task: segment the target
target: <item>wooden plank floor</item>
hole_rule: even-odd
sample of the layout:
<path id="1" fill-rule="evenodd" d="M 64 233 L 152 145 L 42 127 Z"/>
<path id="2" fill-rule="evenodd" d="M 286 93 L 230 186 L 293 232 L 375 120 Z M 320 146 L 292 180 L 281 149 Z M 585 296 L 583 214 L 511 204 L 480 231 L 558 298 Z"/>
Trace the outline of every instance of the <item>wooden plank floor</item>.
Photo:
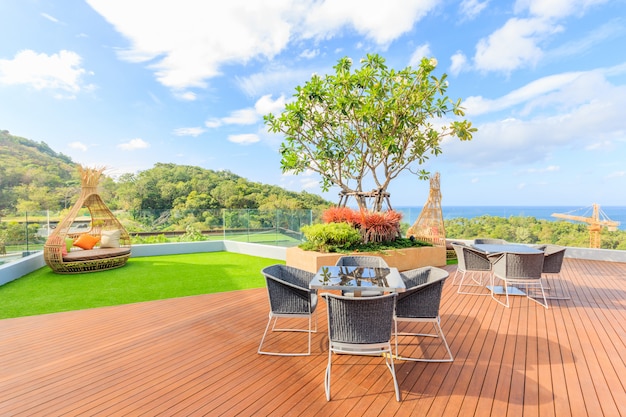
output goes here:
<path id="1" fill-rule="evenodd" d="M 561 279 L 572 300 L 551 302 L 548 310 L 524 297 L 514 297 L 508 310 L 487 296 L 459 295 L 448 279 L 442 303 L 442 324 L 456 360 L 452 363 L 421 363 L 396 361 L 396 371 L 404 400 L 396 403 L 390 376 L 380 357 L 335 356 L 334 360 L 331 403 L 325 400 L 323 382 L 327 356 L 325 304 L 320 303 L 319 332 L 313 336 L 313 355 L 306 357 L 272 357 L 255 353 L 267 320 L 267 300 L 265 289 L 239 291 L 40 316 L 0 320 L 0 416 L 194 416 L 198 415 L 389 416 L 626 416 L 626 264 L 566 259 Z M 405 352 L 440 354 L 441 350 L 435 339 L 404 346 Z M 273 336 L 271 343 L 295 349 L 304 347 L 302 334 L 291 333 L 282 339 Z"/>

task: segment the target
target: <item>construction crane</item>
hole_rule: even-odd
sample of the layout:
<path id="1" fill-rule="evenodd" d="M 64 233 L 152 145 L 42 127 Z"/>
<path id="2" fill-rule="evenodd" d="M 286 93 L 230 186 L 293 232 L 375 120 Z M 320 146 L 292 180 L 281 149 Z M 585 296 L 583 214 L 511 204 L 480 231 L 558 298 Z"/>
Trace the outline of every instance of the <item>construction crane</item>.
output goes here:
<path id="1" fill-rule="evenodd" d="M 600 248 L 600 232 L 603 227 L 607 227 L 609 231 L 615 231 L 620 224 L 620 222 L 610 220 L 606 214 L 601 209 L 599 205 L 594 203 L 592 206 L 592 213 L 591 217 L 579 216 L 566 213 L 554 213 L 550 216 L 564 219 L 583 222 L 589 224 L 590 238 L 590 248 Z"/>

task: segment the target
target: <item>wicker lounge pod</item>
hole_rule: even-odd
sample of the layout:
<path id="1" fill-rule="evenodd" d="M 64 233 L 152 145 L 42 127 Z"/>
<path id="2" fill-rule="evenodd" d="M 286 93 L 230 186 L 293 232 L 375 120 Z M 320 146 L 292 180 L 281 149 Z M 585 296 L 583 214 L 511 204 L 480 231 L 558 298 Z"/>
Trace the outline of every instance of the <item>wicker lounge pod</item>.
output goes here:
<path id="1" fill-rule="evenodd" d="M 66 217 L 59 222 L 44 246 L 44 261 L 55 273 L 70 274 L 100 271 L 124 266 L 131 254 L 130 236 L 122 225 L 104 203 L 97 190 L 98 182 L 105 168 L 84 168 L 79 166 L 79 171 L 81 175 L 82 189 L 79 198 Z M 88 229 L 79 231 L 72 229 L 73 224 L 82 208 L 86 208 L 90 212 L 91 221 Z"/>

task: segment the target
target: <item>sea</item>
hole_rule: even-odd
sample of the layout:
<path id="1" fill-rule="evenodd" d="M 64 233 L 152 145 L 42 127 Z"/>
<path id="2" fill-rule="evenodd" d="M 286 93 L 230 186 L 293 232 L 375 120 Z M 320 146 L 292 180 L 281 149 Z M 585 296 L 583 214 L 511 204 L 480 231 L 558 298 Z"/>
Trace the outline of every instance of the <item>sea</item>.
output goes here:
<path id="1" fill-rule="evenodd" d="M 487 215 L 507 218 L 512 216 L 533 217 L 537 219 L 552 221 L 560 221 L 560 218 L 552 217 L 552 213 L 560 213 L 586 217 L 592 217 L 592 206 L 585 207 L 573 206 L 444 206 L 441 207 L 444 220 L 456 218 L 473 218 Z M 618 229 L 622 230 L 626 230 L 626 206 L 601 206 L 601 219 L 607 219 L 620 222 Z M 416 221 L 423 207 L 394 207 L 394 210 L 403 213 L 403 221 L 412 224 Z"/>

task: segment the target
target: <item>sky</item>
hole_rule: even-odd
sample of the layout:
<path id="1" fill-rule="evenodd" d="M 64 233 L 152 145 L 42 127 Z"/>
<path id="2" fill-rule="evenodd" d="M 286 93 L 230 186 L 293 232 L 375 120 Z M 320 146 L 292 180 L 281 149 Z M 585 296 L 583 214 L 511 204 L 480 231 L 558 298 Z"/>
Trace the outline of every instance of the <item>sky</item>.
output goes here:
<path id="1" fill-rule="evenodd" d="M 227 170 L 253 181 L 318 194 L 336 203 L 338 189 L 322 193 L 317 176 L 311 173 L 296 175 L 281 172 L 279 148 L 283 137 L 268 132 L 262 115 L 281 113 L 296 91 L 314 75 L 330 74 L 339 59 L 348 55 L 356 63 L 372 52 L 384 57 L 388 66 L 399 70 L 416 64 L 424 57 L 437 59 L 436 75 L 448 74 L 448 97 L 462 100 L 467 119 L 478 129 L 472 141 L 444 140 L 440 156 L 430 158 L 422 168 L 441 175 L 442 205 L 515 205 L 626 206 L 626 0 L 384 0 L 227 0 L 0 0 L 0 129 L 47 145 L 86 166 L 106 167 L 109 176 L 140 172 L 160 163 L 191 165 L 213 170 Z M 392 206 L 422 206 L 428 198 L 429 183 L 406 171 L 389 188 Z"/>

